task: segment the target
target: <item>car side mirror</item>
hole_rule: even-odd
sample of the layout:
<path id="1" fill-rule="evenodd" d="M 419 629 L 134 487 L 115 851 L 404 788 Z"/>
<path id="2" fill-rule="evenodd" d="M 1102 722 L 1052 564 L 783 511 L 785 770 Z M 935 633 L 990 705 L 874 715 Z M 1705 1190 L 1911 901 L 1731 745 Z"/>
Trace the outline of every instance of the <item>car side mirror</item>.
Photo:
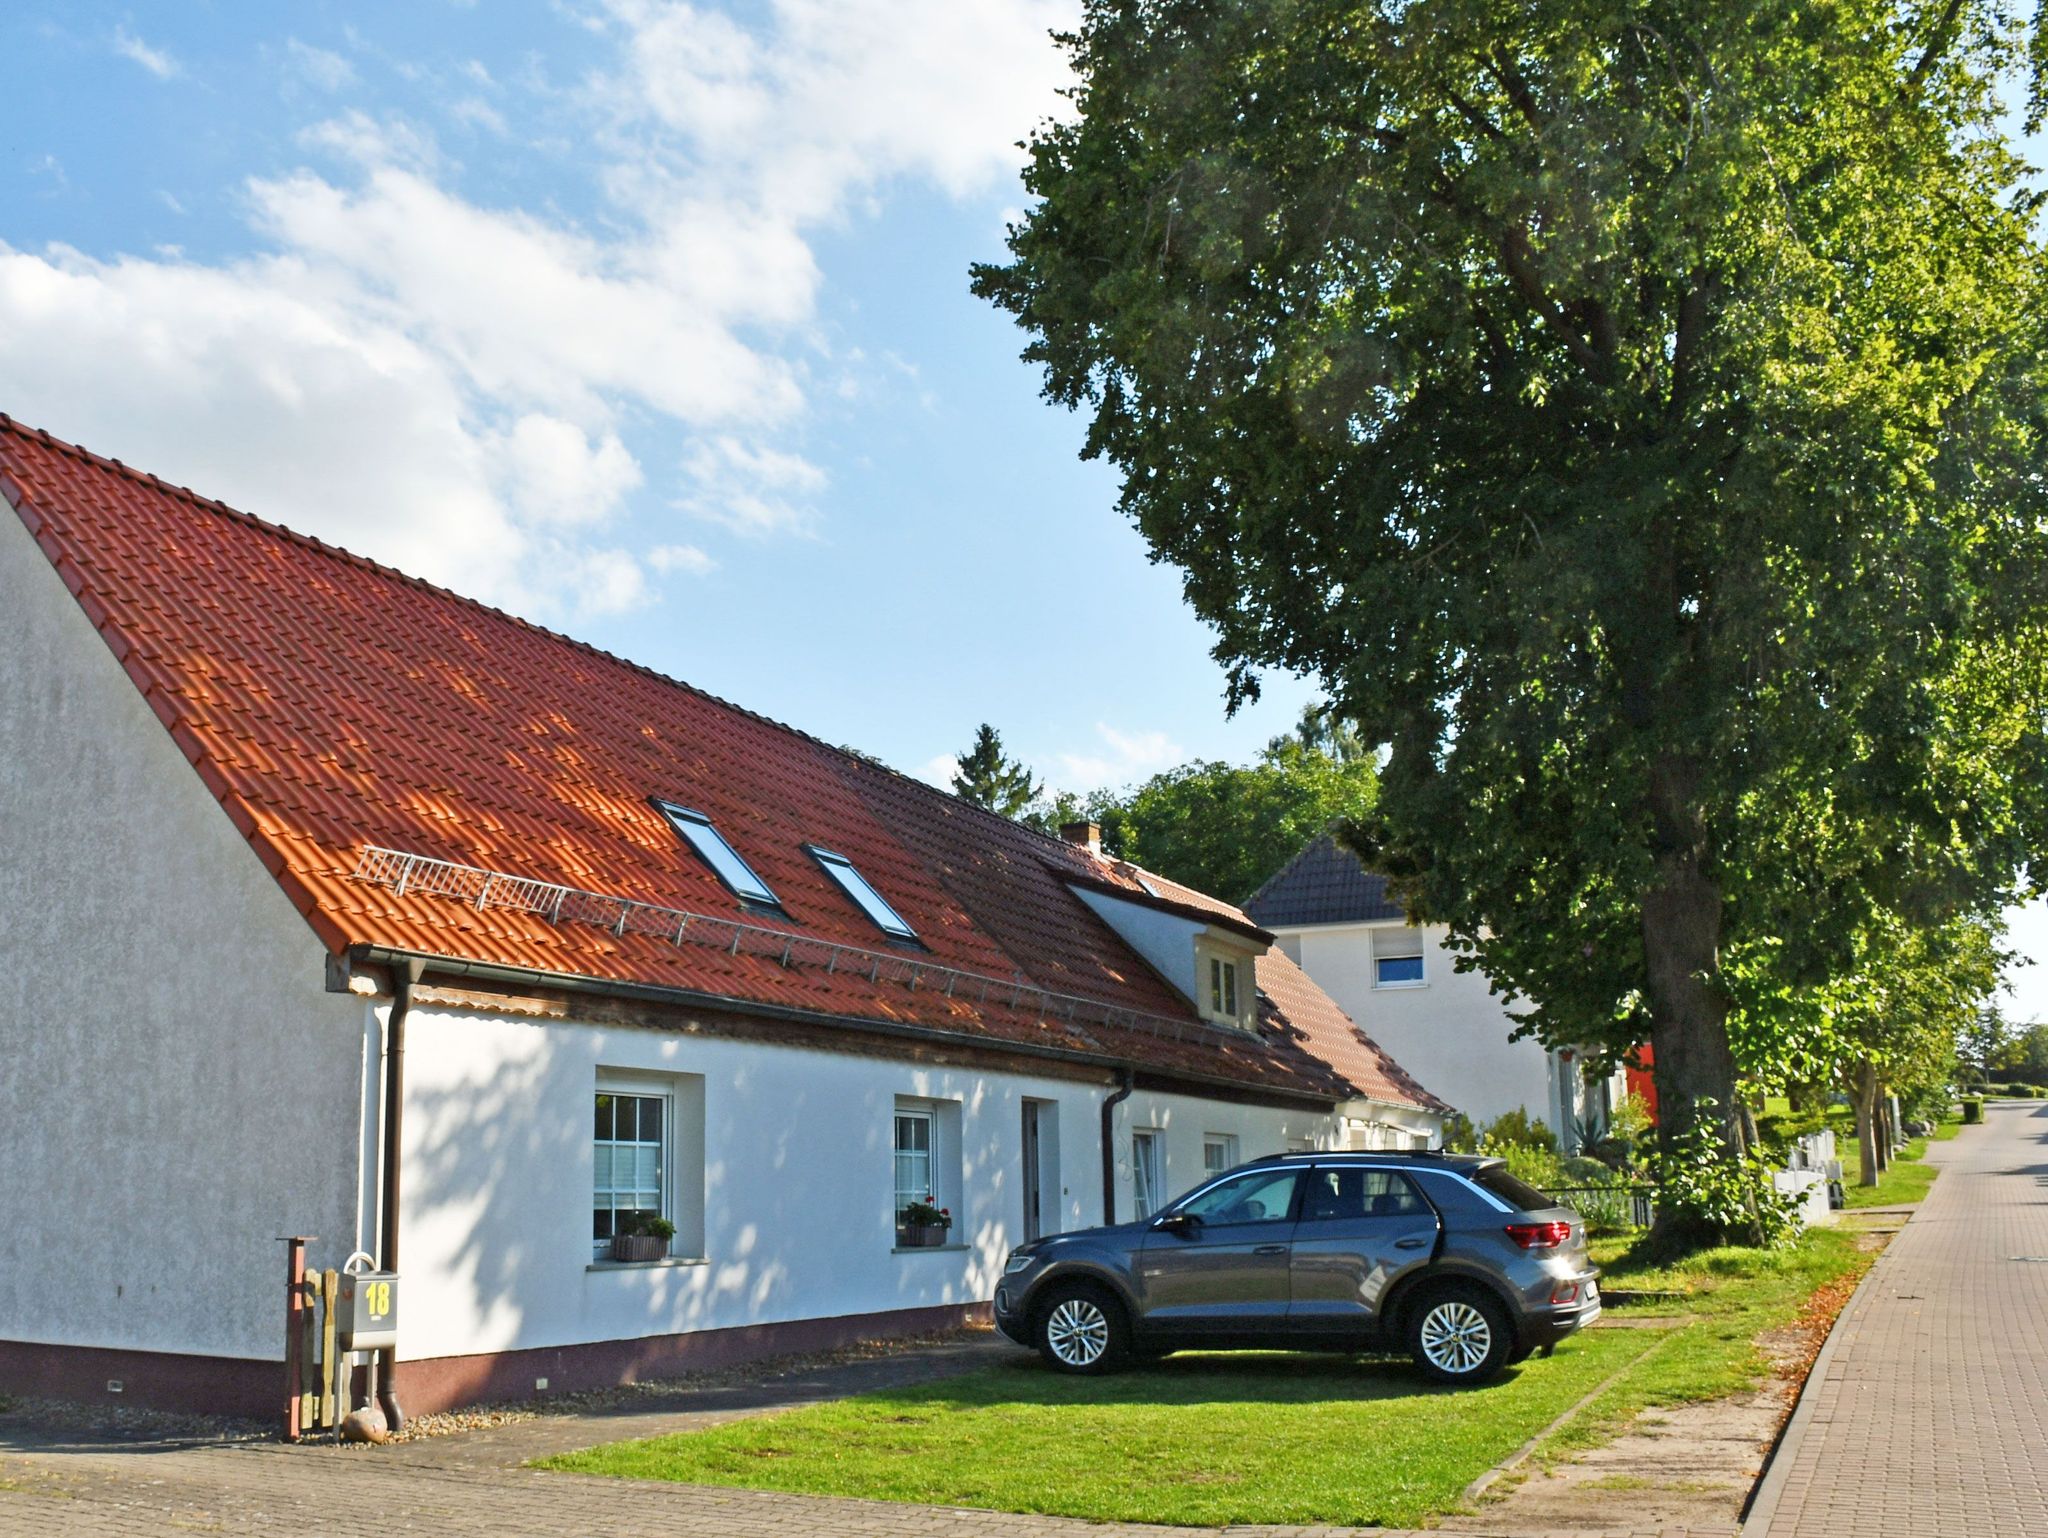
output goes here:
<path id="1" fill-rule="evenodd" d="M 1165 1215 L 1154 1221 L 1153 1227 L 1157 1230 L 1179 1234 L 1184 1237 L 1198 1230 L 1201 1225 L 1201 1219 L 1194 1214 L 1183 1212 L 1173 1212 Z"/>

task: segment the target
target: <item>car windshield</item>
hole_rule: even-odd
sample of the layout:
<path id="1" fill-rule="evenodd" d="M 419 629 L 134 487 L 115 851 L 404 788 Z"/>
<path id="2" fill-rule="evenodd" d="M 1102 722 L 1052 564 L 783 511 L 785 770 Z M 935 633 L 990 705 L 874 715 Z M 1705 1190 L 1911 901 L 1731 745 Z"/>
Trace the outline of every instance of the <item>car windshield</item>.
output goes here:
<path id="1" fill-rule="evenodd" d="M 1473 1177 L 1479 1185 L 1503 1201 L 1523 1211 L 1543 1210 L 1559 1205 L 1552 1197 L 1516 1177 L 1503 1164 L 1478 1168 Z"/>
<path id="2" fill-rule="evenodd" d="M 1247 1223 L 1283 1220 L 1290 1215 L 1302 1171 L 1297 1166 L 1248 1171 L 1225 1179 L 1187 1199 L 1176 1211 L 1211 1224 Z"/>

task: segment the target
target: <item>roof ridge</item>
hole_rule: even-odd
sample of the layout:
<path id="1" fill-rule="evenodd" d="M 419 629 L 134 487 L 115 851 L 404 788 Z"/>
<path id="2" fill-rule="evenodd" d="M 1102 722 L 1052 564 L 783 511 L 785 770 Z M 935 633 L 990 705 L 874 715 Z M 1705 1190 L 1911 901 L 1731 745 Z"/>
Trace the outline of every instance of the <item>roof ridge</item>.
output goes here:
<path id="1" fill-rule="evenodd" d="M 923 791 L 946 798 L 1066 849 L 1066 841 L 923 781 L 879 759 L 826 740 L 650 666 L 379 561 L 173 483 L 28 424 L 0 410 L 0 435 L 9 432 L 41 441 L 47 447 L 182 500 L 202 510 L 251 525 L 269 535 L 514 624 L 537 635 L 623 667 L 806 742 L 838 758 L 889 774 Z"/>

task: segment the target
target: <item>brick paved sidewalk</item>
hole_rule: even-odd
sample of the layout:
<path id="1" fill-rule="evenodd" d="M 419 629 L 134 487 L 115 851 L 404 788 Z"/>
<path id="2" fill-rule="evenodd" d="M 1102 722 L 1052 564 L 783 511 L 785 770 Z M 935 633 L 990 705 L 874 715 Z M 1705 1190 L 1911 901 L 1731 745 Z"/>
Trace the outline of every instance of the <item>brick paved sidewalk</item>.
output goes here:
<path id="1" fill-rule="evenodd" d="M 1896 1533 L 2036 1538 L 2048 1533 L 2048 1106 L 2019 1102 L 1988 1106 L 1986 1124 L 1929 1149 L 1944 1172 L 1854 1296 L 1817 1365 L 1744 1528 L 1747 1538 L 1865 1538 Z"/>
<path id="2" fill-rule="evenodd" d="M 565 1538 L 624 1530 L 696 1538 L 884 1538 L 1078 1538 L 1150 1534 L 1186 1538 L 1187 1529 L 1105 1525 L 1073 1520 L 544 1473 L 520 1467 L 526 1459 L 627 1437 L 658 1435 L 872 1389 L 932 1379 L 986 1363 L 1015 1348 L 987 1342 L 934 1348 L 798 1373 L 760 1385 L 698 1389 L 600 1413 L 546 1416 L 471 1433 L 378 1449 L 78 1436 L 0 1421 L 0 1538 L 199 1532 L 230 1535 L 407 1533 Z M 1340 1529 L 1238 1527 L 1221 1530 L 1232 1538 L 1314 1538 Z M 1598 1534 L 1579 1529 L 1569 1538 L 1652 1538 L 1639 1533 Z M 1376 1528 L 1376 1538 L 1425 1538 Z M 1491 1538 L 1545 1538 L 1521 1531 Z M 1677 1530 L 1655 1538 L 1687 1538 Z"/>

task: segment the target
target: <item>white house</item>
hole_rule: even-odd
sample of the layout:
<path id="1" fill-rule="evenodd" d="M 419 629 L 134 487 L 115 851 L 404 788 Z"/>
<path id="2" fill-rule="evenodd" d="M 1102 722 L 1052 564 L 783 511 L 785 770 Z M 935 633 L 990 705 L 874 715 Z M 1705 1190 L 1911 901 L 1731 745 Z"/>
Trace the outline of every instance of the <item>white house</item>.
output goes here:
<path id="1" fill-rule="evenodd" d="M 1276 936 L 1277 946 L 1393 1056 L 1476 1124 L 1520 1108 L 1552 1128 L 1566 1152 L 1576 1151 L 1587 1135 L 1598 1136 L 1629 1086 L 1625 1070 L 1589 1079 L 1576 1052 L 1548 1050 L 1531 1038 L 1511 1039 L 1518 1023 L 1480 971 L 1457 972 L 1445 925 L 1412 925 L 1380 875 L 1370 872 L 1328 833 L 1313 840 L 1246 903 L 1244 912 Z"/>
<path id="2" fill-rule="evenodd" d="M 414 1412 L 492 1397 L 557 1391 L 971 1318 L 985 1307 L 1008 1248 L 1029 1235 L 1144 1213 L 1216 1167 L 1275 1150 L 1350 1141 L 1362 1116 L 1428 1137 L 1444 1106 L 1389 1060 L 1242 913 L 1028 829 L 647 670 L 1 420 L 0 608 L 8 645 L 0 687 L 0 1018 L 7 1026 L 0 1090 L 0 1389 L 262 1412 L 279 1398 L 284 1234 L 311 1234 L 316 1267 L 365 1251 L 401 1274 L 396 1393 Z M 659 1259 L 615 1262 L 610 1237 L 650 1213 L 675 1225 Z M 900 1224 L 904 1208 L 926 1198 L 951 1214 L 942 1244 Z"/>

